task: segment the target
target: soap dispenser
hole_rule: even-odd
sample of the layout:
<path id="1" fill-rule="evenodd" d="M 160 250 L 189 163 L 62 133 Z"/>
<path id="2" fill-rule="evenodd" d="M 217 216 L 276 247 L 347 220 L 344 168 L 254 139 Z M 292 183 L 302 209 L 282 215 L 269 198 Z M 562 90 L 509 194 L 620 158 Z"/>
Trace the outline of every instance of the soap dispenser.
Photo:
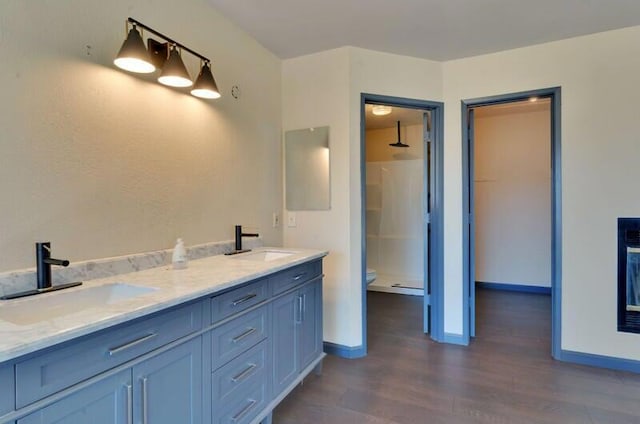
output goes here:
<path id="1" fill-rule="evenodd" d="M 173 269 L 183 269 L 187 268 L 188 263 L 186 249 L 183 240 L 179 237 L 173 251 L 172 261 Z"/>

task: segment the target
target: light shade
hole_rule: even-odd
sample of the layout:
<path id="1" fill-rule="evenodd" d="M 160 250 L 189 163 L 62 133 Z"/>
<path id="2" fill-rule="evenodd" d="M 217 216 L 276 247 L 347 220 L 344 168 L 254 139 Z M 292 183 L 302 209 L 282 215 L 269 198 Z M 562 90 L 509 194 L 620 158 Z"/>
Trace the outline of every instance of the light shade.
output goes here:
<path id="1" fill-rule="evenodd" d="M 392 112 L 392 108 L 390 106 L 382 105 L 374 105 L 372 108 L 372 112 L 374 115 L 381 116 L 390 114 Z"/>
<path id="2" fill-rule="evenodd" d="M 172 46 L 170 51 L 169 56 L 162 69 L 162 73 L 158 78 L 158 82 L 168 86 L 177 87 L 188 87 L 193 85 L 193 83 L 178 51 L 175 46 Z"/>
<path id="3" fill-rule="evenodd" d="M 140 73 L 149 73 L 154 72 L 156 68 L 151 62 L 150 57 L 140 34 L 134 25 L 129 32 L 127 37 L 122 46 L 114 62 L 115 65 L 120 68 L 131 72 Z"/>
<path id="4" fill-rule="evenodd" d="M 198 98 L 215 99 L 220 98 L 221 96 L 214 78 L 211 71 L 210 67 L 208 63 L 204 63 L 197 78 L 193 88 L 190 93 Z"/>

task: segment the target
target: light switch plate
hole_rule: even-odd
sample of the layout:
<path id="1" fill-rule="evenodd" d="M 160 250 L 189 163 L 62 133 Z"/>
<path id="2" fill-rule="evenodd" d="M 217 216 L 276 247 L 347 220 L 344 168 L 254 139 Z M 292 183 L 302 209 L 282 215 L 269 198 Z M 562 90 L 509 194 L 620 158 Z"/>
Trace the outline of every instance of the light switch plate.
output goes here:
<path id="1" fill-rule="evenodd" d="M 280 223 L 280 218 L 278 213 L 277 212 L 273 212 L 272 217 L 272 227 L 274 228 L 278 228 Z"/>
<path id="2" fill-rule="evenodd" d="M 296 213 L 294 212 L 288 212 L 287 217 L 287 223 L 288 227 L 296 227 L 297 225 L 296 217 Z"/>

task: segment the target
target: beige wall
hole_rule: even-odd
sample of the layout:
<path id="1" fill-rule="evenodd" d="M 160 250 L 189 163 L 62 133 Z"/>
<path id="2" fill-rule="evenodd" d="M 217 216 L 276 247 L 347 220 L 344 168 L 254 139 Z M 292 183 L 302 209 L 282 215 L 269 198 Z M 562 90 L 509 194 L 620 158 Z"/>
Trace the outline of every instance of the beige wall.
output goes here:
<path id="1" fill-rule="evenodd" d="M 283 61 L 282 76 L 283 100 L 283 131 L 329 125 L 331 206 L 329 211 L 296 211 L 297 227 L 287 227 L 286 215 L 284 221 L 284 246 L 327 249 L 331 252 L 324 260 L 324 340 L 349 345 L 349 340 L 359 336 L 359 323 L 352 313 L 353 300 L 358 297 L 349 278 L 349 236 L 349 192 L 344 189 L 349 177 L 349 140 L 348 127 L 349 121 L 348 100 L 349 50 L 345 48 Z"/>
<path id="2" fill-rule="evenodd" d="M 286 243 L 322 245 L 321 234 L 330 232 L 332 243 L 324 247 L 336 248 L 336 256 L 330 255 L 326 263 L 334 272 L 327 285 L 332 293 L 325 306 L 325 313 L 337 320 L 325 331 L 325 339 L 349 346 L 360 346 L 361 225 L 360 182 L 360 97 L 362 92 L 404 97 L 445 101 L 444 204 L 445 217 L 444 276 L 445 333 L 462 334 L 463 321 L 462 238 L 461 100 L 555 86 L 562 86 L 562 133 L 563 271 L 562 349 L 634 359 L 640 359 L 637 335 L 617 333 L 616 328 L 616 217 L 637 216 L 640 209 L 640 198 L 628 194 L 635 192 L 637 147 L 634 100 L 640 93 L 637 77 L 640 73 L 640 26 L 625 29 L 465 59 L 440 63 L 348 47 L 284 61 L 283 93 L 301 90 L 316 96 L 290 96 L 292 101 L 283 100 L 283 119 L 286 129 L 325 125 L 332 126 L 332 154 L 332 202 L 339 198 L 340 211 L 305 215 L 306 235 L 299 229 L 284 231 Z"/>
<path id="3" fill-rule="evenodd" d="M 616 332 L 616 217 L 639 215 L 640 198 L 634 196 L 638 153 L 635 100 L 640 92 L 640 26 L 493 54 L 443 63 L 348 47 L 285 61 L 281 62 L 203 1 L 115 0 L 110 2 L 6 0 L 0 3 L 0 93 L 0 126 L 3 135 L 0 144 L 0 256 L 0 271 L 33 266 L 33 241 L 52 240 L 55 253 L 73 261 L 170 247 L 180 235 L 190 244 L 232 238 L 232 225 L 238 223 L 258 229 L 269 244 L 280 244 L 280 229 L 271 229 L 271 213 L 282 209 L 281 123 L 285 130 L 326 125 L 331 127 L 332 210 L 298 214 L 298 228 L 284 228 L 284 241 L 291 246 L 329 248 L 332 252 L 326 262 L 325 340 L 351 346 L 360 346 L 361 310 L 360 97 L 362 92 L 445 102 L 444 202 L 445 220 L 445 332 L 462 333 L 462 215 L 460 100 L 552 86 L 562 86 L 563 314 L 562 349 L 640 359 L 637 335 Z M 111 63 L 124 37 L 123 21 L 130 15 L 211 57 L 224 97 L 216 102 L 205 102 L 116 70 Z M 228 93 L 233 84 L 240 86 L 241 98 L 235 101 Z"/>
<path id="4" fill-rule="evenodd" d="M 475 227 L 475 281 L 549 287 L 551 276 L 551 179 L 550 105 L 548 101 L 535 103 L 528 102 L 509 105 L 488 106 L 475 109 L 474 161 Z"/>
<path id="5" fill-rule="evenodd" d="M 233 238 L 233 224 L 243 224 L 258 230 L 269 244 L 281 244 L 281 229 L 271 229 L 271 213 L 282 208 L 280 131 L 281 119 L 280 61 L 203 1 L 119 0 L 104 2 L 79 0 L 47 1 L 3 0 L 0 4 L 0 93 L 0 211 L 0 271 L 34 266 L 34 241 L 52 240 L 55 255 L 74 261 L 172 247 L 179 235 L 189 244 Z M 111 63 L 124 39 L 124 21 L 129 15 L 213 59 L 213 71 L 224 96 L 219 101 L 203 101 L 119 70 Z M 235 101 L 229 93 L 232 85 L 240 86 L 241 98 Z M 193 78 L 198 66 L 184 55 Z"/>
<path id="6" fill-rule="evenodd" d="M 331 211 L 297 212 L 297 228 L 284 228 L 284 244 L 292 246 L 328 248 L 331 252 L 325 261 L 326 270 L 325 289 L 325 340 L 343 345 L 354 347 L 362 344 L 361 335 L 362 250 L 360 164 L 360 98 L 362 92 L 432 100 L 439 100 L 442 96 L 442 83 L 441 64 L 431 61 L 349 47 L 334 50 L 283 61 L 283 126 L 285 130 L 324 125 L 330 125 L 332 207 Z"/>
<path id="7" fill-rule="evenodd" d="M 616 332 L 617 265 L 616 258 L 616 218 L 622 216 L 638 216 L 640 212 L 640 197 L 633 195 L 637 190 L 637 160 L 639 152 L 636 124 L 637 118 L 636 100 L 640 94 L 638 79 L 640 72 L 640 26 L 520 49 L 444 63 L 445 120 L 445 282 L 446 331 L 460 333 L 462 329 L 462 216 L 458 212 L 462 205 L 460 100 L 554 86 L 562 86 L 562 336 L 562 349 L 640 360 L 640 346 L 637 335 Z"/>

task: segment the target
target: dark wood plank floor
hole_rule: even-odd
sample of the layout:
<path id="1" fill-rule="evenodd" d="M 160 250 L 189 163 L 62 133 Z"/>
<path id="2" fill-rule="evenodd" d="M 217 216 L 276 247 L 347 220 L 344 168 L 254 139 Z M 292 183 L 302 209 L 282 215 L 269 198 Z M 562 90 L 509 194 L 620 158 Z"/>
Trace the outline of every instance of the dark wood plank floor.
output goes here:
<path id="1" fill-rule="evenodd" d="M 274 413 L 274 424 L 332 424 L 355 423 L 375 424 L 432 423 L 492 423 L 617 424 L 640 423 L 640 375 L 557 362 L 550 358 L 550 297 L 543 295 L 477 290 L 477 337 L 468 348 L 435 343 L 421 332 L 421 298 L 417 297 L 372 292 L 368 293 L 369 354 L 366 358 L 350 360 L 327 356 L 321 376 L 311 375 L 281 403 Z"/>

